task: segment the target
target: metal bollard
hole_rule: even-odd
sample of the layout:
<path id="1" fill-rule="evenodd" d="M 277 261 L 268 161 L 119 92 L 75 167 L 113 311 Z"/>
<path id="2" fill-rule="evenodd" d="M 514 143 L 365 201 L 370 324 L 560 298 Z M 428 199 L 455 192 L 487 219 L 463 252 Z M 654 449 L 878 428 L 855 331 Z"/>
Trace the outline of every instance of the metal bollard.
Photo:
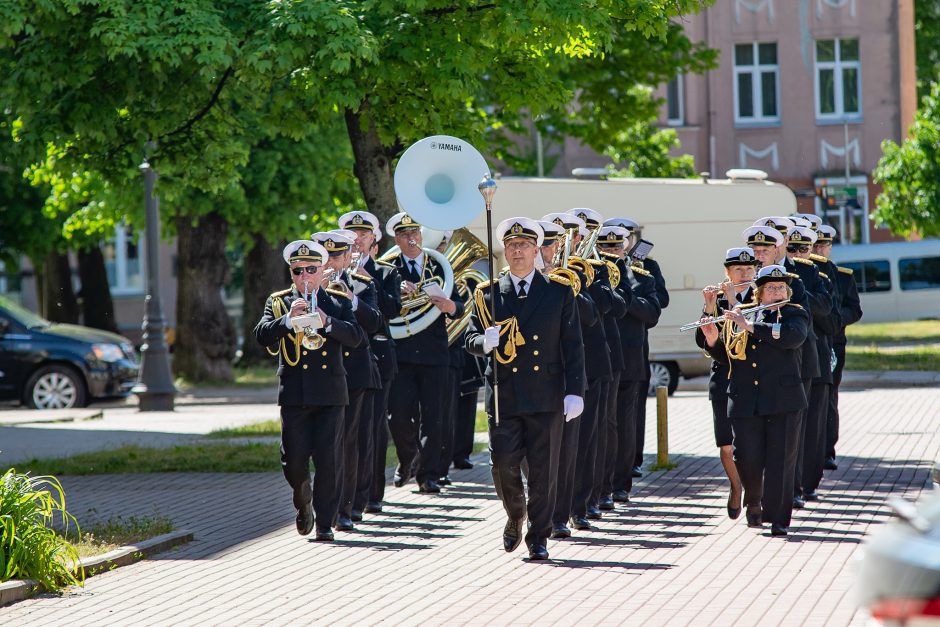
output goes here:
<path id="1" fill-rule="evenodd" d="M 657 467 L 669 467 L 668 442 L 668 390 L 666 386 L 657 386 L 656 390 L 657 408 Z"/>

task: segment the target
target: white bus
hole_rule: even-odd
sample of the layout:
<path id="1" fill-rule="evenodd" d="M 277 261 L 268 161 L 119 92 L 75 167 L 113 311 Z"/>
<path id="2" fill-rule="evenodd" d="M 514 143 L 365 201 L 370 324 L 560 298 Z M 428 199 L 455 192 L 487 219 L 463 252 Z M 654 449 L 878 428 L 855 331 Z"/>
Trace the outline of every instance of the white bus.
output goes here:
<path id="1" fill-rule="evenodd" d="M 654 376 L 650 386 L 667 385 L 671 394 L 678 384 L 679 376 L 689 378 L 707 374 L 711 363 L 696 346 L 692 333 L 677 330 L 683 324 L 698 319 L 702 309 L 702 288 L 723 279 L 723 261 L 727 248 L 743 245 L 741 232 L 759 218 L 770 215 L 788 215 L 796 211 L 796 200 L 791 190 L 783 185 L 762 180 L 763 172 L 751 171 L 731 179 L 629 179 L 593 180 L 504 177 L 500 179 L 493 205 L 493 224 L 515 215 L 537 218 L 548 213 L 583 207 L 595 209 L 606 217 L 628 217 L 640 223 L 643 238 L 653 242 L 655 247 L 650 256 L 660 264 L 670 295 L 670 306 L 665 309 L 657 326 L 650 331 L 651 368 Z M 484 214 L 468 226 L 475 235 L 486 241 Z"/>
<path id="2" fill-rule="evenodd" d="M 859 292 L 864 322 L 885 322 L 940 318 L 940 239 L 928 239 L 917 241 L 833 246 L 831 257 L 840 266 L 851 268 Z"/>

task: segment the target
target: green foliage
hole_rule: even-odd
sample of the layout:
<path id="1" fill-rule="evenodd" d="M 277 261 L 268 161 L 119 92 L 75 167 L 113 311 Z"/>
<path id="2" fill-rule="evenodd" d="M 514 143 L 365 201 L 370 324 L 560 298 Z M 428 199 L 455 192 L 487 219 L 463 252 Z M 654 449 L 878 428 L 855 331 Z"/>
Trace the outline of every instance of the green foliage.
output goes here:
<path id="1" fill-rule="evenodd" d="M 624 164 L 623 168 L 612 170 L 613 177 L 662 177 L 685 178 L 695 176 L 694 159 L 691 155 L 671 156 L 669 151 L 681 145 L 674 129 L 658 129 L 645 122 L 637 122 L 627 129 L 617 134 L 615 141 L 606 152 L 617 164 Z"/>
<path id="2" fill-rule="evenodd" d="M 858 345 L 874 344 L 879 345 L 889 345 L 927 343 L 940 343 L 940 320 L 919 320 L 911 321 L 880 323 L 859 323 L 851 325 L 846 328 L 846 334 L 849 344 Z"/>
<path id="3" fill-rule="evenodd" d="M 66 540 L 72 542 L 81 558 L 100 555 L 124 546 L 133 544 L 174 531 L 174 526 L 170 518 L 158 514 L 153 516 L 115 516 L 103 521 L 85 525 L 82 534 L 72 532 L 63 534 Z"/>
<path id="4" fill-rule="evenodd" d="M 940 2 L 936 0 L 915 0 L 915 31 L 916 63 L 919 95 L 923 96 L 929 93 L 932 85 L 940 79 L 940 51 L 936 44 L 940 36 Z"/>
<path id="5" fill-rule="evenodd" d="M 885 140 L 882 144 L 883 154 L 873 174 L 875 182 L 883 186 L 882 192 L 877 199 L 877 207 L 873 215 L 877 223 L 888 226 L 893 233 L 908 235 L 916 231 L 926 237 L 940 237 L 940 83 L 933 86 L 929 95 L 924 97 L 908 137 L 900 146 L 891 140 Z"/>
<path id="6" fill-rule="evenodd" d="M 845 369 L 850 370 L 879 371 L 922 371 L 933 372 L 940 371 L 940 346 L 935 344 L 902 348 L 896 347 L 880 347 L 876 345 L 863 346 L 851 345 L 846 346 L 846 360 Z"/>
<path id="7" fill-rule="evenodd" d="M 0 581 L 15 579 L 32 579 L 48 590 L 57 590 L 64 586 L 83 583 L 84 575 L 81 569 L 74 573 L 71 564 L 79 559 L 76 550 L 69 542 L 58 536 L 51 526 L 57 514 L 66 530 L 74 524 L 77 534 L 77 523 L 65 508 L 65 496 L 61 484 L 54 476 L 32 476 L 18 473 L 13 469 L 8 469 L 0 479 L 0 577 Z"/>

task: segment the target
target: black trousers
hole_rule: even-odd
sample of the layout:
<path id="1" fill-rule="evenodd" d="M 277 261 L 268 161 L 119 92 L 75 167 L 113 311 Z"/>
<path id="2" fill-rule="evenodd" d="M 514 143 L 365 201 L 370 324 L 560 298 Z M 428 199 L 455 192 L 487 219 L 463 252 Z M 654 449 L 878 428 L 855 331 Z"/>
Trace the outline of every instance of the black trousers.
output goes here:
<path id="1" fill-rule="evenodd" d="M 473 450 L 478 394 L 479 387 L 471 392 L 460 394 L 458 398 L 458 405 L 455 418 L 454 443 L 452 458 L 455 462 L 460 460 L 469 459 Z"/>
<path id="2" fill-rule="evenodd" d="M 337 513 L 339 501 L 337 453 L 339 449 L 341 428 L 345 406 L 282 406 L 280 410 L 281 416 L 281 462 L 284 475 L 293 491 L 293 505 L 298 509 L 312 500 L 318 529 L 329 529 Z M 311 490 L 310 461 L 312 457 L 315 470 Z"/>
<path id="3" fill-rule="evenodd" d="M 601 496 L 611 493 L 611 475 L 618 449 L 617 424 L 616 420 L 611 420 L 611 416 L 602 414 L 598 408 L 607 405 L 607 398 L 611 391 L 610 381 L 601 381 L 599 385 L 597 420 L 597 452 L 595 464 L 594 480 L 591 495 L 588 501 L 588 507 L 597 505 Z"/>
<path id="4" fill-rule="evenodd" d="M 643 381 L 621 382 L 618 394 L 620 399 L 617 414 L 619 443 L 620 451 L 617 455 L 613 478 L 613 490 L 621 490 L 632 491 L 633 478 L 632 469 L 636 464 L 637 430 L 635 426 L 639 416 L 640 407 L 645 407 L 646 400 L 645 391 L 649 385 Z"/>
<path id="5" fill-rule="evenodd" d="M 826 430 L 830 384 L 821 383 L 813 383 L 806 418 L 805 434 L 803 441 L 803 452 L 802 485 L 804 492 L 814 492 L 818 488 L 823 476 L 826 448 Z"/>
<path id="6" fill-rule="evenodd" d="M 582 460 L 581 450 L 584 445 L 581 440 L 582 436 L 587 439 L 594 420 L 588 413 L 592 386 L 596 388 L 596 384 L 590 384 L 585 395 L 585 409 L 580 416 L 570 421 L 565 421 L 563 428 L 556 481 L 555 501 L 553 519 L 553 523 L 557 525 L 565 525 L 575 508 L 574 501 L 580 467 L 579 464 Z"/>
<path id="7" fill-rule="evenodd" d="M 374 417 L 375 411 L 374 404 L 376 395 L 380 394 L 381 390 L 370 389 L 365 391 L 361 405 L 358 433 L 358 459 L 355 490 L 352 500 L 351 511 L 362 513 L 368 498 L 373 478 L 373 469 L 375 461 L 375 435 Z"/>
<path id="8" fill-rule="evenodd" d="M 589 381 L 585 394 L 585 409 L 581 416 L 572 422 L 580 422 L 577 452 L 574 471 L 574 488 L 571 502 L 564 519 L 559 520 L 559 506 L 556 502 L 556 510 L 555 522 L 564 522 L 569 516 L 584 517 L 594 492 L 598 463 L 603 463 L 604 459 L 598 455 L 598 430 L 601 417 L 596 409 L 599 405 L 602 387 L 605 383 L 596 379 Z"/>
<path id="9" fill-rule="evenodd" d="M 798 417 L 798 439 L 799 445 L 793 454 L 795 460 L 793 464 L 794 471 L 793 486 L 793 492 L 794 496 L 801 496 L 803 492 L 802 479 L 803 481 L 803 457 L 807 418 L 807 414 L 809 410 L 809 406 L 805 409 L 800 411 Z M 812 392 L 812 379 L 803 381 L 804 391 L 807 400 L 810 401 Z"/>
<path id="10" fill-rule="evenodd" d="M 388 403 L 392 383 L 392 379 L 382 382 L 383 387 L 374 394 L 371 417 L 373 430 L 373 449 L 371 479 L 368 490 L 359 494 L 359 503 L 364 507 L 366 502 L 381 503 L 384 499 L 386 476 L 385 472 L 387 464 L 386 456 L 389 439 Z"/>
<path id="11" fill-rule="evenodd" d="M 454 446 L 454 436 L 460 379 L 462 375 L 462 368 L 452 367 L 448 368 L 447 384 L 443 391 L 444 397 L 441 425 L 441 433 L 442 447 L 439 460 L 440 464 L 437 477 L 443 477 L 448 474 L 453 456 Z"/>
<path id="12" fill-rule="evenodd" d="M 349 404 L 346 409 L 340 436 L 339 463 L 341 471 L 337 476 L 340 499 L 338 514 L 349 517 L 353 508 L 353 501 L 358 485 L 359 457 L 359 438 L 360 424 L 363 402 L 366 392 L 364 388 L 349 390 Z"/>
<path id="13" fill-rule="evenodd" d="M 491 414 L 488 418 L 494 485 L 508 517 L 518 520 L 527 514 L 529 521 L 528 531 L 525 537 L 526 544 L 530 547 L 534 544 L 546 544 L 551 532 L 555 497 L 555 487 L 564 421 L 561 411 L 549 413 L 537 413 L 517 415 L 501 415 L 498 426 Z M 523 486 L 521 464 L 524 457 L 527 461 L 528 500 Z"/>
<path id="14" fill-rule="evenodd" d="M 842 343 L 835 343 L 833 346 L 837 359 L 837 364 L 836 368 L 833 372 L 833 383 L 830 388 L 830 395 L 828 401 L 826 445 L 826 457 L 836 458 L 835 446 L 839 438 L 839 426 L 840 418 L 838 406 L 839 390 L 842 378 L 844 366 L 846 345 Z"/>
<path id="15" fill-rule="evenodd" d="M 636 411 L 636 429 L 635 450 L 633 462 L 633 466 L 638 467 L 642 467 L 644 459 L 643 455 L 645 444 L 646 416 L 646 404 L 650 381 L 648 377 L 636 391 L 637 406 Z M 649 365 L 647 362 L 647 371 L 649 371 Z"/>
<path id="16" fill-rule="evenodd" d="M 449 371 L 449 367 L 404 363 L 400 363 L 396 379 L 392 385 L 390 401 L 390 430 L 398 455 L 400 472 L 407 474 L 416 462 L 416 478 L 419 483 L 439 478 L 441 443 L 441 427 L 445 389 Z"/>
<path id="17" fill-rule="evenodd" d="M 735 436 L 734 443 L 734 456 L 744 489 L 744 507 L 760 506 L 763 511 L 763 521 L 778 524 L 785 527 L 789 527 L 792 511 L 793 480 L 794 472 L 789 460 L 795 459 L 794 450 L 798 445 L 799 411 L 778 414 L 732 419 Z"/>

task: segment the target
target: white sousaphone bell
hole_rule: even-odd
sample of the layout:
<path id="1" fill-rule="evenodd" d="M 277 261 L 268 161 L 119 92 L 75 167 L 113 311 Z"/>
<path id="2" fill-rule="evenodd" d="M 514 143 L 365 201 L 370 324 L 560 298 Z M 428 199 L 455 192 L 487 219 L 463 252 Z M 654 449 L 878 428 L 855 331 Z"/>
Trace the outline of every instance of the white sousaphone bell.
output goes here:
<path id="1" fill-rule="evenodd" d="M 484 157 L 470 144 L 462 139 L 445 135 L 435 135 L 418 141 L 410 146 L 399 159 L 394 175 L 394 186 L 399 205 L 415 222 L 430 229 L 441 231 L 457 229 L 471 223 L 485 208 L 485 202 L 478 189 L 481 176 L 490 172 Z M 404 315 L 389 321 L 391 336 L 395 339 L 401 339 L 420 332 L 432 324 L 441 313 L 437 307 L 428 304 L 408 310 Z M 442 287 L 445 294 L 451 294 L 454 284 L 454 271 L 445 255 L 429 247 L 424 247 L 423 251 L 443 268 L 445 277 Z M 382 258 L 389 258 L 400 250 L 394 246 Z"/>

